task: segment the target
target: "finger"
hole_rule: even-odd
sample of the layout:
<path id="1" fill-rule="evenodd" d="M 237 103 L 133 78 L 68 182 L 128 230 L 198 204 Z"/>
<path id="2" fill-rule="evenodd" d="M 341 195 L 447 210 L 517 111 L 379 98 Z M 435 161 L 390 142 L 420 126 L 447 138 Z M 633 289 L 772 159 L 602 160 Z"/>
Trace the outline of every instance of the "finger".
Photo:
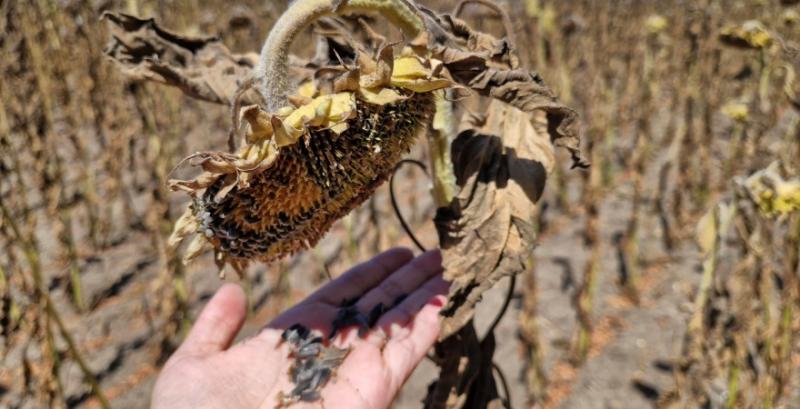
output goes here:
<path id="1" fill-rule="evenodd" d="M 445 282 L 439 274 L 429 280 L 417 291 L 381 318 L 377 325 L 378 329 L 374 332 L 381 332 L 384 339 L 388 339 L 382 351 L 383 357 L 391 375 L 392 385 L 398 388 L 403 384 L 437 340 L 440 330 L 439 312 L 446 302 L 446 297 L 449 287 L 449 283 Z"/>
<path id="2" fill-rule="evenodd" d="M 324 334 L 330 334 L 332 323 L 339 309 L 324 303 L 301 303 L 284 312 L 269 323 L 265 328 L 280 329 L 285 329 L 290 327 L 295 324 L 300 324 L 312 330 L 317 330 Z"/>
<path id="3" fill-rule="evenodd" d="M 405 265 L 390 275 L 386 280 L 382 281 L 379 285 L 368 292 L 359 300 L 356 306 L 359 311 L 366 313 L 380 303 L 388 307 L 392 306 L 399 297 L 409 295 L 415 291 L 433 276 L 442 271 L 442 263 L 441 253 L 437 250 L 433 250 L 425 253 Z"/>
<path id="4" fill-rule="evenodd" d="M 413 259 L 413 254 L 408 248 L 393 248 L 382 253 L 367 261 L 356 266 L 312 294 L 306 301 L 311 302 L 322 302 L 333 305 L 338 306 L 345 300 L 360 296 L 377 285 L 389 275 Z"/>
<path id="5" fill-rule="evenodd" d="M 438 274 L 432 277 L 419 288 L 407 297 L 399 304 L 384 314 L 376 323 L 377 327 L 390 330 L 392 326 L 400 328 L 405 328 L 423 308 L 438 296 L 442 296 L 447 295 L 450 285 L 447 281 L 444 280 L 442 274 Z M 393 339 L 398 338 L 398 334 L 394 332 L 388 332 L 387 335 Z"/>
<path id="6" fill-rule="evenodd" d="M 206 355 L 227 349 L 240 329 L 246 317 L 246 297 L 243 290 L 237 284 L 226 284 L 218 290 L 213 297 L 203 309 L 185 340 L 177 351 L 175 355 Z"/>

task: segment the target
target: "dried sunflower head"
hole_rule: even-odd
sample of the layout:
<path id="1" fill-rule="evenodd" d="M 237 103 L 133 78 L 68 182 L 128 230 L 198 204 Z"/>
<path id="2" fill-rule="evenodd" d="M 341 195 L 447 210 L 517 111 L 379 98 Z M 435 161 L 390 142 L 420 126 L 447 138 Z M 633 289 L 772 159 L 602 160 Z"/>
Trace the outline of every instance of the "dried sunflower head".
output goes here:
<path id="1" fill-rule="evenodd" d="M 749 108 L 747 104 L 743 102 L 733 101 L 726 104 L 721 108 L 721 112 L 728 117 L 735 121 L 743 123 L 747 122 L 749 118 Z"/>
<path id="2" fill-rule="evenodd" d="M 212 152 L 192 155 L 192 162 L 204 171 L 193 180 L 175 180 L 171 182 L 172 189 L 185 191 L 192 196 L 192 202 L 176 225 L 169 244 L 175 245 L 194 235 L 183 261 L 188 261 L 206 250 L 213 248 L 219 261 L 242 267 L 252 258 L 268 262 L 314 245 L 335 221 L 366 200 L 386 178 L 399 160 L 409 150 L 417 135 L 431 119 L 434 109 L 433 92 L 451 85 L 440 73 L 441 63 L 414 53 L 409 47 L 396 54 L 391 47 L 382 47 L 373 53 L 358 45 L 354 66 L 339 65 L 325 68 L 325 72 L 336 71 L 334 76 L 322 76 L 304 83 L 287 100 L 295 103 L 270 113 L 256 105 L 244 107 L 239 116 L 244 126 L 244 145 L 234 154 Z"/>
<path id="3" fill-rule="evenodd" d="M 645 27 L 648 32 L 652 34 L 657 34 L 662 32 L 669 27 L 669 21 L 662 15 L 655 14 L 648 17 L 645 21 Z"/>
<path id="4" fill-rule="evenodd" d="M 739 25 L 730 25 L 721 29 L 719 37 L 722 42 L 729 45 L 743 48 L 762 49 L 769 47 L 773 41 L 772 36 L 764 25 L 760 22 L 756 20 L 748 20 Z"/>
<path id="5" fill-rule="evenodd" d="M 746 193 L 764 215 L 771 217 L 785 215 L 800 210 L 800 177 L 796 177 L 796 172 L 792 175 L 789 168 L 776 161 L 769 166 L 738 182 Z"/>

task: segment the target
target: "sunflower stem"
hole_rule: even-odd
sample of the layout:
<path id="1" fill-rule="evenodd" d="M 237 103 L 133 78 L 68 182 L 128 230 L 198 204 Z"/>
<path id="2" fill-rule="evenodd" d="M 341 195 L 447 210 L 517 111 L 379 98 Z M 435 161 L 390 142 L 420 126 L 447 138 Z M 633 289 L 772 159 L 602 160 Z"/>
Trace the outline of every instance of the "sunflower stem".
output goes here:
<path id="1" fill-rule="evenodd" d="M 261 83 L 261 92 L 267 102 L 267 111 L 274 112 L 288 104 L 287 97 L 289 90 L 288 68 L 289 50 L 296 35 L 322 17 L 351 12 L 364 12 L 369 11 L 378 12 L 407 35 L 411 39 L 424 30 L 424 23 L 415 10 L 403 0 L 297 0 L 281 16 L 271 30 L 262 48 L 259 64 L 256 70 L 256 77 Z"/>
<path id="2" fill-rule="evenodd" d="M 429 134 L 430 157 L 433 176 L 433 186 L 432 191 L 437 207 L 448 206 L 455 196 L 456 182 L 449 148 L 455 133 L 455 127 L 452 101 L 448 98 L 447 91 L 436 91 L 435 96 L 436 110 L 432 126 L 432 130 Z"/>

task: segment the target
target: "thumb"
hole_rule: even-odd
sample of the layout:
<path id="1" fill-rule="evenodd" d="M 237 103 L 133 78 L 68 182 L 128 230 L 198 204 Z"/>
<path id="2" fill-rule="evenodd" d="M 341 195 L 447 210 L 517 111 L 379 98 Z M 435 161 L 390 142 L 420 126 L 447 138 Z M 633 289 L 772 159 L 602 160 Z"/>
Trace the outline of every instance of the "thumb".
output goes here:
<path id="1" fill-rule="evenodd" d="M 241 287 L 235 284 L 224 284 L 216 293 L 203 309 L 183 343 L 174 355 L 187 355 L 202 356 L 221 351 L 229 347 L 231 343 L 243 325 L 246 315 L 246 297 Z"/>

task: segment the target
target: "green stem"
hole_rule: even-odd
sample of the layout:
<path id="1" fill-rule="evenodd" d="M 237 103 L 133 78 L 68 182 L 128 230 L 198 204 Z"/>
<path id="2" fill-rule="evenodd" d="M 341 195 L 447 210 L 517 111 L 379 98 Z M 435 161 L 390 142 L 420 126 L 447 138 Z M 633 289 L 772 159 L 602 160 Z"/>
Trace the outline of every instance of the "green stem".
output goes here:
<path id="1" fill-rule="evenodd" d="M 738 396 L 739 382 L 739 374 L 740 370 L 738 366 L 735 362 L 731 362 L 729 369 L 728 392 L 726 407 L 728 409 L 733 409 L 736 405 L 737 400 Z"/>
<path id="2" fill-rule="evenodd" d="M 745 139 L 747 138 L 746 131 L 746 125 L 741 122 L 735 122 L 733 130 L 731 146 L 729 150 L 731 153 L 726 162 L 724 171 L 727 178 L 732 179 L 735 175 L 736 171 L 742 166 L 741 163 L 744 152 Z"/>
<path id="3" fill-rule="evenodd" d="M 267 102 L 267 110 L 273 112 L 287 105 L 287 95 L 289 91 L 288 66 L 289 49 L 296 35 L 318 19 L 327 16 L 344 13 L 372 11 L 377 12 L 403 31 L 411 39 L 424 30 L 424 23 L 415 10 L 402 0 L 296 0 L 277 21 L 270 32 L 262 48 L 259 64 L 256 70 L 256 78 L 262 81 L 261 90 Z"/>
<path id="4" fill-rule="evenodd" d="M 595 244 L 586 272 L 584 287 L 578 299 L 579 317 L 579 325 L 578 338 L 576 348 L 576 362 L 582 364 L 586 362 L 591 344 L 592 327 L 591 322 L 591 318 L 593 311 L 593 307 L 594 295 L 596 286 L 597 266 L 598 258 Z"/>
<path id="5" fill-rule="evenodd" d="M 455 133 L 455 129 L 453 109 L 453 103 L 448 98 L 446 92 L 435 92 L 436 110 L 429 138 L 430 153 L 433 176 L 433 194 L 436 205 L 440 207 L 449 205 L 455 195 L 456 187 L 456 182 L 449 148 Z"/>
<path id="6" fill-rule="evenodd" d="M 762 113 L 768 112 L 771 108 L 771 103 L 769 94 L 770 88 L 770 84 L 771 68 L 768 62 L 768 54 L 763 48 L 760 53 L 759 60 L 761 73 L 760 74 L 758 87 L 759 107 Z"/>
<path id="7" fill-rule="evenodd" d="M 525 274 L 525 285 L 522 309 L 519 314 L 520 337 L 526 350 L 526 377 L 528 400 L 529 405 L 533 406 L 544 402 L 547 396 L 548 386 L 548 380 L 544 367 L 542 339 L 536 320 L 538 303 L 535 267 L 531 267 Z M 535 257 L 530 253 L 527 263 L 531 266 L 535 266 Z"/>
<path id="8" fill-rule="evenodd" d="M 80 276 L 79 258 L 72 230 L 72 224 L 71 217 L 68 210 L 59 211 L 60 222 L 62 226 L 61 240 L 65 248 L 65 256 L 68 263 L 69 281 L 73 303 L 79 312 L 84 312 L 87 307 L 83 296 L 81 274 Z"/>
<path id="9" fill-rule="evenodd" d="M 717 238 L 715 238 L 714 248 L 703 263 L 703 273 L 694 304 L 694 311 L 689 324 L 689 330 L 694 334 L 701 329 L 703 322 L 703 314 L 708 298 L 710 289 L 714 279 L 717 263 Z"/>

